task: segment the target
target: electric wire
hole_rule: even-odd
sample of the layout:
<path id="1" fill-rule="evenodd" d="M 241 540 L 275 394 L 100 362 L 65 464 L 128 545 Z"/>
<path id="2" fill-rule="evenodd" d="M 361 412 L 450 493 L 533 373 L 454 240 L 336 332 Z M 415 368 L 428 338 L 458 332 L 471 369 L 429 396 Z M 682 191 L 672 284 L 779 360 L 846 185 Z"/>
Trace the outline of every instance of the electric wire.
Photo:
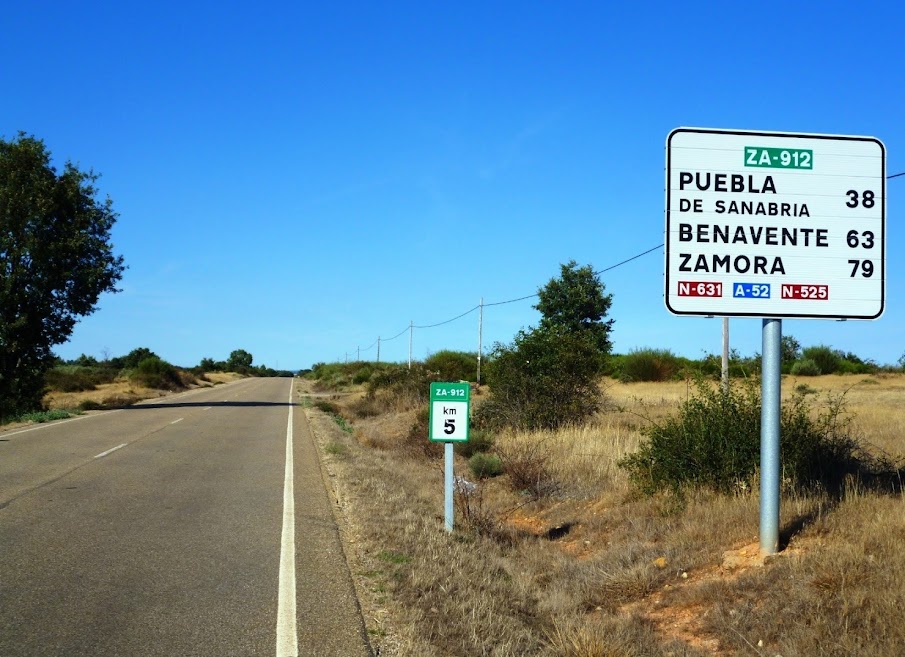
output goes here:
<path id="1" fill-rule="evenodd" d="M 430 329 L 448 324 L 464 317 L 483 307 L 492 307 L 514 303 L 537 297 L 540 293 L 536 292 L 535 293 L 507 300 L 489 303 L 484 303 L 477 305 L 465 312 L 450 319 L 433 324 L 425 325 L 417 325 L 411 324 L 392 337 L 383 340 L 377 339 L 382 342 L 388 342 L 397 339 L 412 329 Z M 594 274 L 598 275 L 612 270 L 624 265 L 664 247 L 663 242 L 661 244 L 642 252 L 608 267 L 595 271 Z M 887 180 L 905 176 L 905 171 L 886 176 Z M 366 351 L 374 347 L 377 343 L 376 341 L 371 346 L 359 351 Z"/>

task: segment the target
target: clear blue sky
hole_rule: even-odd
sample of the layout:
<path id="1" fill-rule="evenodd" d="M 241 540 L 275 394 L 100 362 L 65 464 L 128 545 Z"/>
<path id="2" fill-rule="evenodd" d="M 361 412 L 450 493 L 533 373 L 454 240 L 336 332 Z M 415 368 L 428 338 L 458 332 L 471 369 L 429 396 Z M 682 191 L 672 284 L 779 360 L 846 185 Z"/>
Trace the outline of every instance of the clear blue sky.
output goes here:
<path id="1" fill-rule="evenodd" d="M 102 296 L 98 312 L 82 320 L 58 355 L 121 355 L 141 345 L 180 365 L 195 365 L 203 356 L 223 360 L 236 347 L 251 351 L 257 363 L 289 369 L 356 356 L 373 359 L 382 336 L 382 361 L 408 358 L 408 326 L 439 323 L 477 306 L 532 294 L 571 259 L 602 269 L 664 243 L 664 141 L 672 128 L 690 126 L 876 136 L 886 144 L 888 174 L 905 171 L 905 8 L 894 2 L 633 3 L 547 2 L 161 2 L 143 3 L 46 1 L 9 3 L 0 26 L 0 134 L 9 139 L 21 130 L 44 139 L 59 166 L 68 159 L 101 174 L 100 186 L 120 215 L 112 239 L 128 265 L 119 294 Z M 721 349 L 720 320 L 671 316 L 663 303 L 662 248 L 601 276 L 612 299 L 615 351 L 654 346 L 692 357 Z M 782 329 L 806 346 L 823 343 L 889 364 L 905 353 L 905 289 L 900 225 L 905 177 L 889 181 L 886 313 L 878 321 L 785 320 Z M 438 328 L 414 330 L 414 355 L 418 359 L 443 348 L 477 349 L 477 312 Z M 530 300 L 484 309 L 484 344 L 507 340 L 539 318 Z M 745 355 L 760 351 L 760 320 L 732 320 L 732 346 Z"/>

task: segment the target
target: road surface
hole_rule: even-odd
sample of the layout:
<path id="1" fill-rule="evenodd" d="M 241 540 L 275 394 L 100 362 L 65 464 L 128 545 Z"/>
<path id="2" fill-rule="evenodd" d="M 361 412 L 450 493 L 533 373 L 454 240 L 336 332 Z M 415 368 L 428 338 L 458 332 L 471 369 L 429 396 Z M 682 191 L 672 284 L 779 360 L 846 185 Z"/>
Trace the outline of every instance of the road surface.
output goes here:
<path id="1" fill-rule="evenodd" d="M 290 378 L 250 379 L 28 430 L 0 432 L 0 655 L 7 657 L 273 656 L 352 657 L 372 655 L 307 422 L 301 410 L 291 405 Z"/>

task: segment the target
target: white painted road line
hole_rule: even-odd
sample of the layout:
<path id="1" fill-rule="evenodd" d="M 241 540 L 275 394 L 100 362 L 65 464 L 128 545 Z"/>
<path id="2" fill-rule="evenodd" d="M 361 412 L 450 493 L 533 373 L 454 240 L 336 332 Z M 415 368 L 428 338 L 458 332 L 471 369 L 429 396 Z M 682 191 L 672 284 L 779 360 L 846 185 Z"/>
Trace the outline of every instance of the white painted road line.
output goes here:
<path id="1" fill-rule="evenodd" d="M 184 418 L 180 418 L 176 420 L 171 422 L 170 424 L 172 425 L 177 423 L 183 421 Z"/>
<path id="2" fill-rule="evenodd" d="M 128 443 L 124 443 L 98 454 L 93 457 L 95 459 L 101 458 L 117 450 L 127 446 Z"/>
<path id="3" fill-rule="evenodd" d="M 213 407 L 206 407 L 201 410 L 205 411 L 211 410 L 211 408 Z"/>
<path id="4" fill-rule="evenodd" d="M 296 619 L 295 534 L 294 520 L 293 427 L 292 384 L 291 382 L 289 400 L 290 404 L 286 440 L 286 453 L 283 502 L 284 504 L 279 572 L 278 602 L 276 636 L 276 657 L 298 657 L 298 641 Z"/>

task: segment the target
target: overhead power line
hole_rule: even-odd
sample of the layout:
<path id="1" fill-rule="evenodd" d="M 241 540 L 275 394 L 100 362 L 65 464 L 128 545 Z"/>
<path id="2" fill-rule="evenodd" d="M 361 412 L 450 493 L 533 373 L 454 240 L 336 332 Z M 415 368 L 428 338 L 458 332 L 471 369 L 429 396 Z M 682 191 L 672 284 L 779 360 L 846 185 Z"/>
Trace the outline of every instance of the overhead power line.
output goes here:
<path id="1" fill-rule="evenodd" d="M 514 303 L 537 297 L 539 293 L 535 293 L 507 300 L 480 304 L 452 318 L 429 325 L 416 325 L 412 323 L 390 338 L 376 341 L 366 349 L 359 349 L 358 351 L 368 351 L 380 342 L 388 342 L 396 339 L 413 329 L 427 329 L 434 328 L 448 324 L 464 317 L 483 307 L 491 307 Z M 594 275 L 598 275 L 615 269 L 660 249 L 664 247 L 663 243 L 658 245 L 608 267 L 595 271 Z M 894 174 L 886 175 L 887 180 L 905 176 L 905 171 Z"/>

